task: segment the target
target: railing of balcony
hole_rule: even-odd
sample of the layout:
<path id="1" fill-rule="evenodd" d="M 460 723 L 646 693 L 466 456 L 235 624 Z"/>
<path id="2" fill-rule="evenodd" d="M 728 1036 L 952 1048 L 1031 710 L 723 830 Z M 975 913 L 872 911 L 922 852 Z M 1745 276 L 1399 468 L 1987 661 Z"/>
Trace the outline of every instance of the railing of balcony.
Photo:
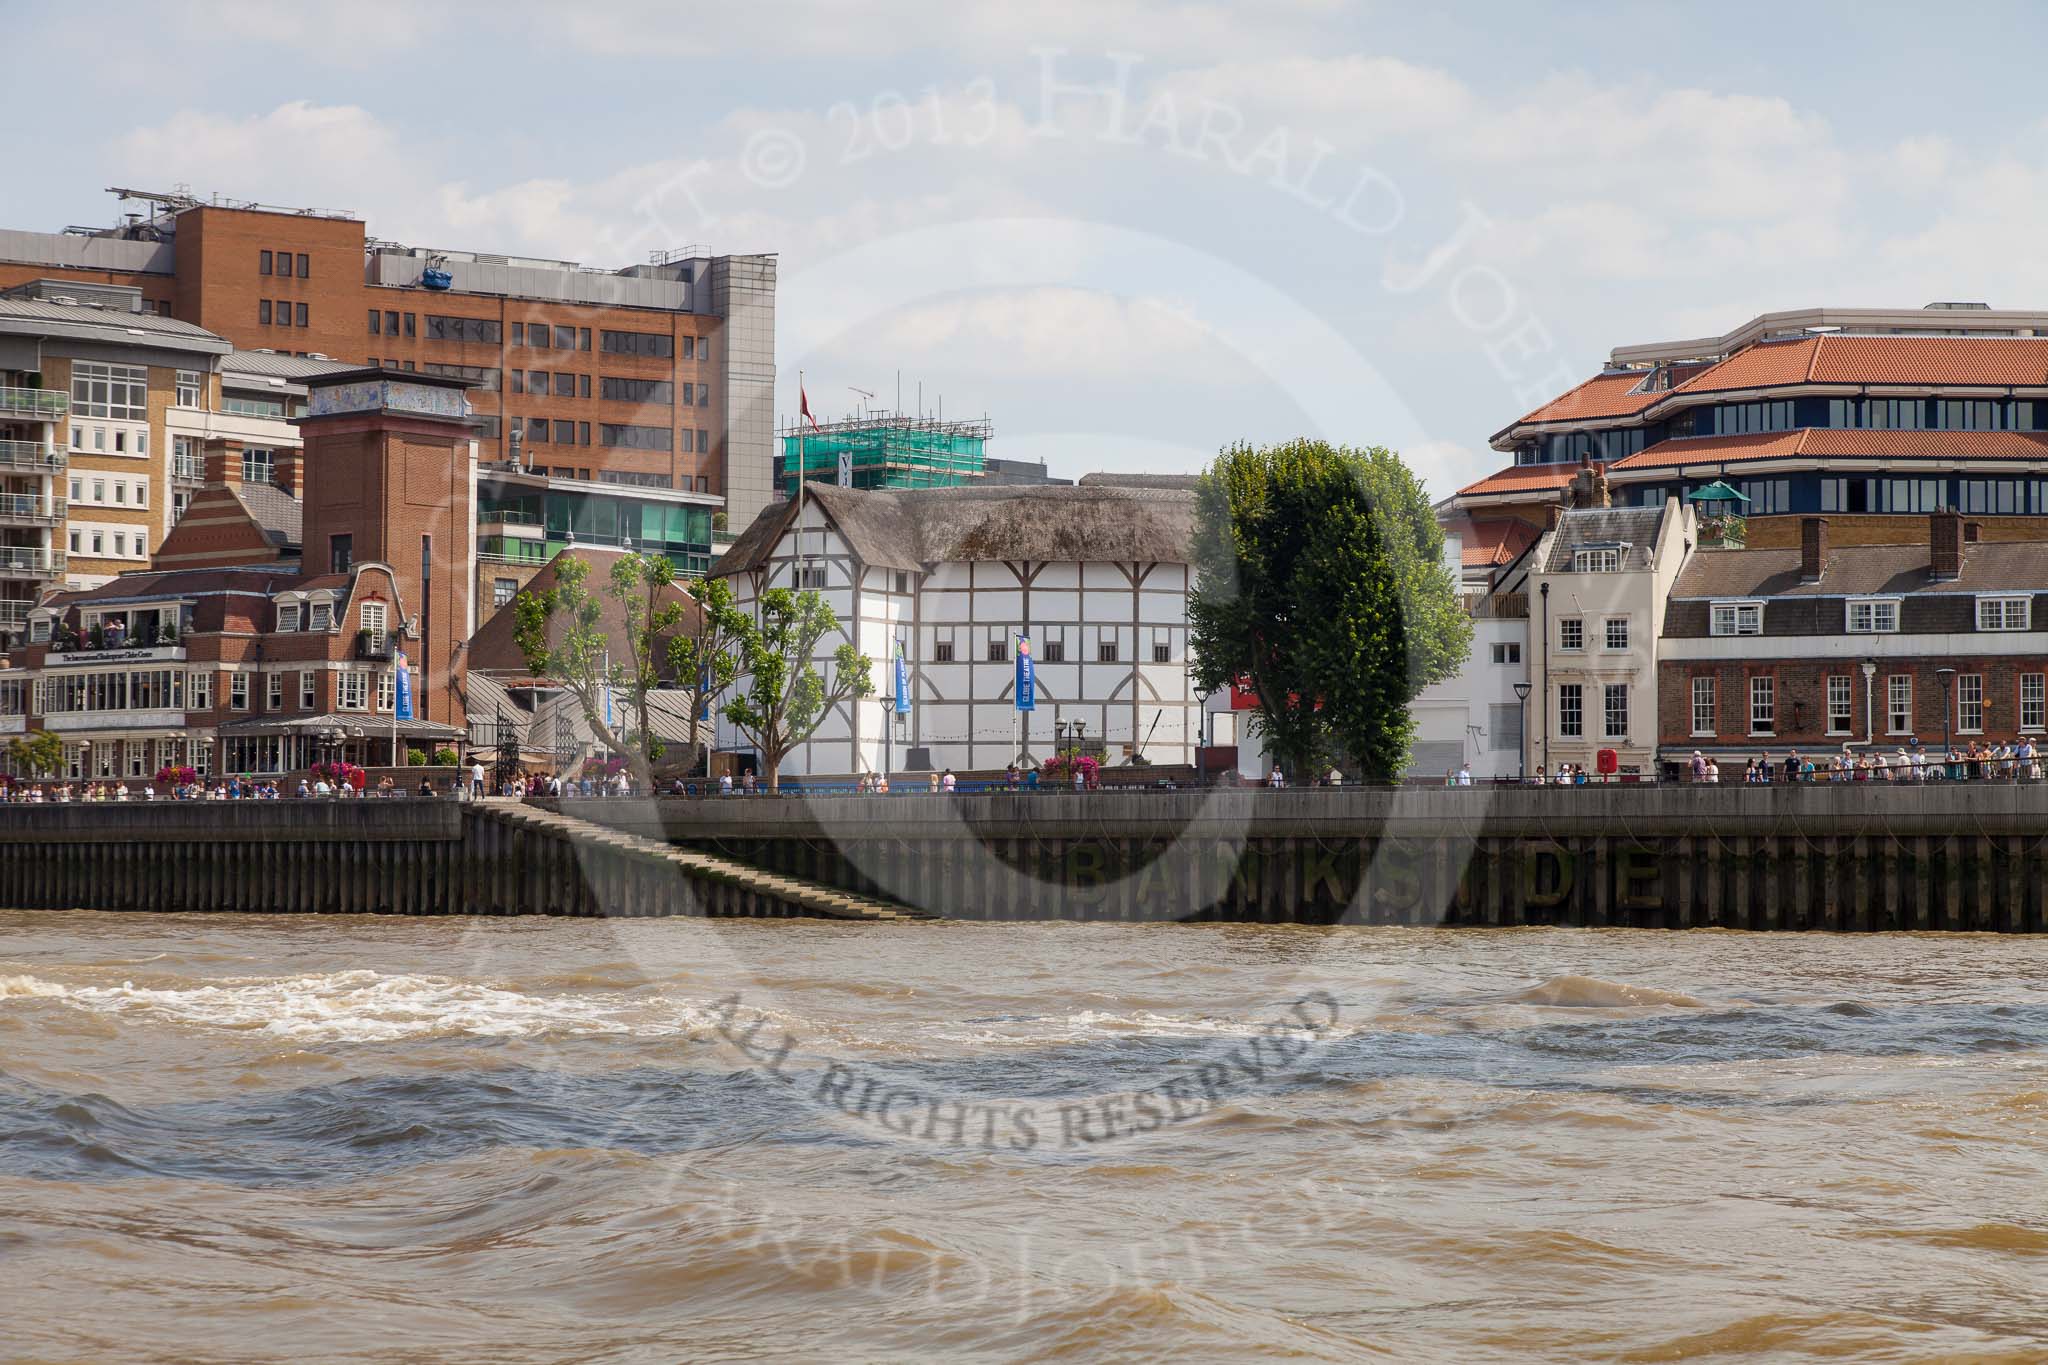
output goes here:
<path id="1" fill-rule="evenodd" d="M 0 630 L 12 630 L 17 631 L 25 629 L 28 619 L 28 614 L 35 604 L 31 601 L 20 599 L 0 599 Z"/>
<path id="2" fill-rule="evenodd" d="M 55 420 L 64 416 L 68 407 L 68 395 L 62 391 L 27 387 L 0 386 L 0 414 L 29 417 L 42 420 Z"/>
<path id="3" fill-rule="evenodd" d="M 0 546 L 0 572 L 44 574 L 61 573 L 65 568 L 65 552 L 38 547 Z"/>
<path id="4" fill-rule="evenodd" d="M 198 458 L 173 456 L 171 473 L 174 478 L 198 481 L 203 478 L 203 464 Z"/>
<path id="5" fill-rule="evenodd" d="M 0 469 L 12 469 L 34 471 L 60 471 L 68 465 L 68 454 L 63 448 L 30 441 L 0 440 Z"/>
<path id="6" fill-rule="evenodd" d="M 1525 593 L 1498 593 L 1479 596 L 1469 596 L 1463 599 L 1466 613 L 1475 620 L 1526 620 L 1529 616 L 1529 596 Z"/>
<path id="7" fill-rule="evenodd" d="M 53 522 L 58 519 L 59 514 L 52 500 L 29 494 L 0 494 L 0 518 L 17 521 Z"/>

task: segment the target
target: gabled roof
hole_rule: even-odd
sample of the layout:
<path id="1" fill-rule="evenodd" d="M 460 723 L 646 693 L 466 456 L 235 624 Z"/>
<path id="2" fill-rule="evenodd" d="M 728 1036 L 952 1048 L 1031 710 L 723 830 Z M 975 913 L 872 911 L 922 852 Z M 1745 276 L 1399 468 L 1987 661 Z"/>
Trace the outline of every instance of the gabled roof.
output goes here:
<path id="1" fill-rule="evenodd" d="M 1724 436 L 1674 438 L 1659 442 L 1610 466 L 1610 473 L 1619 474 L 1702 463 L 1711 464 L 1800 457 L 1955 460 L 2002 459 L 2048 461 L 2048 433 L 1990 431 L 1869 430 L 1837 428 L 1805 428 L 1787 432 Z"/>
<path id="2" fill-rule="evenodd" d="M 572 557 L 590 565 L 586 585 L 600 604 L 599 625 L 614 642 L 614 661 L 626 659 L 624 607 L 605 592 L 613 566 L 625 555 L 622 551 L 580 547 L 562 552 L 535 574 L 522 591 L 545 592 L 557 584 L 561 563 Z M 466 656 L 468 670 L 494 672 L 507 682 L 536 680 L 516 642 L 517 612 L 510 604 L 492 614 L 470 640 Z M 694 600 L 677 588 L 663 593 L 663 602 L 678 601 L 685 607 L 684 630 L 693 629 L 698 616 Z"/>
<path id="3" fill-rule="evenodd" d="M 1496 567 L 1511 563 L 1541 536 L 1540 530 L 1529 522 L 1512 519 L 1496 518 L 1471 523 L 1460 528 L 1461 540 L 1461 561 L 1465 568 Z"/>
<path id="4" fill-rule="evenodd" d="M 301 581 L 294 566 L 221 567 L 124 573 L 91 589 L 51 594 L 41 602 L 42 607 L 62 609 L 79 605 L 174 599 L 195 594 L 234 591 L 267 596 Z"/>

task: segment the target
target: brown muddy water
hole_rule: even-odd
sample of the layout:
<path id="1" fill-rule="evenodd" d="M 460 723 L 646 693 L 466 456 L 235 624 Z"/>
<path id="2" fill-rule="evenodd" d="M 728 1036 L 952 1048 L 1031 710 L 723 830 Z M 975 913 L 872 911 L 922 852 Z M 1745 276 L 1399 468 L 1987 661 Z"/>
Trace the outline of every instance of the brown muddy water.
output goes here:
<path id="1" fill-rule="evenodd" d="M 1999 938 L 1253 927 L 133 916 L 0 913 L 0 1359 L 101 1361 L 1028 1360 L 2043 1360 L 2048 1352 L 2048 942 Z"/>

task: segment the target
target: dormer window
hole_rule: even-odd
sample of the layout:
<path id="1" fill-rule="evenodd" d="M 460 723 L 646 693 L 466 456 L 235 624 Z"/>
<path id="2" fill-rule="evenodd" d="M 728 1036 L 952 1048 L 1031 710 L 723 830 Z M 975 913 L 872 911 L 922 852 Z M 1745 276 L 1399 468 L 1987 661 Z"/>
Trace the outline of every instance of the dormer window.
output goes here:
<path id="1" fill-rule="evenodd" d="M 1731 636 L 1760 635 L 1763 603 L 1759 601 L 1718 601 L 1711 604 L 1710 617 L 1710 634 L 1714 636 Z"/>
<path id="2" fill-rule="evenodd" d="M 1897 633 L 1899 629 L 1900 600 L 1896 598 L 1848 599 L 1846 610 L 1846 631 L 1852 634 Z"/>
<path id="3" fill-rule="evenodd" d="M 2023 595 L 1981 596 L 1976 600 L 1977 612 L 1977 629 L 1981 631 L 2024 631 L 2030 629 L 2030 613 L 2031 597 Z"/>
<path id="4" fill-rule="evenodd" d="M 39 617 L 32 618 L 29 627 L 29 638 L 32 643 L 46 643 L 50 639 L 51 629 L 50 620 L 46 617 Z"/>
<path id="5" fill-rule="evenodd" d="M 295 632 L 300 629 L 301 607 L 297 602 L 281 603 L 278 609 L 278 630 Z"/>
<path id="6" fill-rule="evenodd" d="M 1581 548 L 1574 552 L 1572 567 L 1574 572 L 1589 573 L 1608 573 L 1617 572 L 1621 569 L 1622 549 L 1618 546 Z"/>
<path id="7" fill-rule="evenodd" d="M 326 631 L 332 628 L 332 606 L 326 602 L 316 602 L 310 606 L 310 629 L 314 631 Z"/>

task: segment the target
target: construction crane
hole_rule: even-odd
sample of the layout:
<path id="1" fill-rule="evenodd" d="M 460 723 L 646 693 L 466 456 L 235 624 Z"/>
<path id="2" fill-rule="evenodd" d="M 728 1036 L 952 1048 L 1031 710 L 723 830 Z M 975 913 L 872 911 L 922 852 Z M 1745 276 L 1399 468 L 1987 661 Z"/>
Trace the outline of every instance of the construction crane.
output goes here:
<path id="1" fill-rule="evenodd" d="M 856 386 L 848 386 L 850 390 L 863 398 L 867 403 L 871 404 L 876 396 L 873 392 L 862 389 Z M 861 415 L 865 417 L 865 408 L 861 405 L 860 410 Z"/>

